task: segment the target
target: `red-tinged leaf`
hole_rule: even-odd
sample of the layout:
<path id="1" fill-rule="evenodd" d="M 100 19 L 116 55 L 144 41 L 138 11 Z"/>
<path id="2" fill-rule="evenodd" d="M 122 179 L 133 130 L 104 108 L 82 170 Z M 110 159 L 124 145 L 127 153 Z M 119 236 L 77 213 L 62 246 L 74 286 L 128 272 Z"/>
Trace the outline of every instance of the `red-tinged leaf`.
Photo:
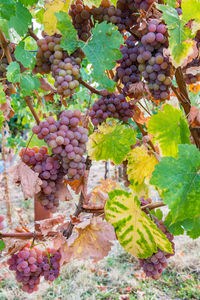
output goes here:
<path id="1" fill-rule="evenodd" d="M 22 190 L 24 194 L 25 199 L 31 198 L 35 196 L 34 195 L 40 192 L 41 188 L 42 181 L 39 177 L 38 178 L 39 174 L 35 172 L 29 167 L 24 163 L 21 160 L 18 164 L 9 170 L 9 173 L 13 174 L 13 178 L 15 182 L 16 183 L 21 185 Z"/>
<path id="2" fill-rule="evenodd" d="M 200 128 L 200 111 L 197 107 L 193 106 L 192 106 L 190 110 L 190 115 L 189 113 L 188 121 L 190 125 L 191 126 L 195 128 Z"/>
<path id="3" fill-rule="evenodd" d="M 106 291 L 107 289 L 107 287 L 105 286 L 98 286 L 98 289 L 101 291 Z"/>
<path id="4" fill-rule="evenodd" d="M 3 113 L 5 120 L 7 120 L 7 121 L 14 116 L 14 110 L 12 108 L 10 103 L 11 99 L 10 97 L 6 96 L 6 102 L 2 104 L 0 104 L 0 108 Z"/>
<path id="5" fill-rule="evenodd" d="M 71 181 L 69 180 L 64 180 L 64 183 L 69 185 L 76 194 L 79 194 L 81 191 L 86 198 L 87 190 L 87 185 L 89 173 L 90 172 L 86 170 L 84 176 L 82 177 L 78 180 Z"/>
<path id="6" fill-rule="evenodd" d="M 93 217 L 90 222 L 85 228 L 81 228 L 81 224 L 75 227 L 77 234 L 77 238 L 74 239 L 72 243 L 70 243 L 70 238 L 68 241 L 62 249 L 61 248 L 63 262 L 67 263 L 72 259 L 91 259 L 97 261 L 107 256 L 109 252 L 112 245 L 112 240 L 116 239 L 114 230 L 111 224 L 108 223 L 99 217 Z"/>
<path id="7" fill-rule="evenodd" d="M 23 248 L 27 243 L 27 240 L 17 239 L 10 238 L 6 238 L 6 247 L 4 248 L 5 254 L 6 255 L 11 255 L 17 252 Z"/>
<path id="8" fill-rule="evenodd" d="M 138 123 L 143 125 L 151 118 L 149 117 L 144 117 L 144 112 L 143 112 L 137 107 L 135 107 L 133 116 L 133 120 Z"/>
<path id="9" fill-rule="evenodd" d="M 81 222 L 80 218 L 72 215 L 70 215 L 70 218 L 73 225 L 77 225 L 77 224 L 81 223 Z"/>
<path id="10" fill-rule="evenodd" d="M 197 94 L 200 90 L 200 85 L 198 82 L 197 84 L 193 84 L 189 85 L 189 90 L 195 94 Z"/>
<path id="11" fill-rule="evenodd" d="M 50 84 L 46 78 L 41 77 L 40 79 L 39 77 L 40 84 L 40 88 L 44 90 L 45 91 L 49 91 L 53 93 L 56 93 L 56 91 L 54 87 Z"/>
<path id="12" fill-rule="evenodd" d="M 53 92 L 51 93 L 50 93 L 46 95 L 44 95 L 44 98 L 46 102 L 50 101 L 50 102 L 54 103 L 54 97 L 55 93 Z"/>
<path id="13" fill-rule="evenodd" d="M 57 216 L 53 218 L 46 219 L 44 220 L 38 221 L 35 223 L 39 225 L 38 231 L 39 231 L 43 234 L 45 235 L 49 233 L 47 232 L 53 231 L 53 229 L 56 225 L 60 224 L 64 224 L 63 223 L 65 219 L 65 216 L 61 215 Z"/>

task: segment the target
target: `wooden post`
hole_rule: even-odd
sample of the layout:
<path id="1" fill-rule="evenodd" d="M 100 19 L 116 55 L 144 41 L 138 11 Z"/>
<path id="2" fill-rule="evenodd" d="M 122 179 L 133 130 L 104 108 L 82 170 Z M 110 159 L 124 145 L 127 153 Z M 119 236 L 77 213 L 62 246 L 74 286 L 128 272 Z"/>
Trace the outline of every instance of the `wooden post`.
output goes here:
<path id="1" fill-rule="evenodd" d="M 44 207 L 40 204 L 40 200 L 39 202 L 37 198 L 35 195 L 34 202 L 34 220 L 37 221 L 43 220 L 45 219 L 52 218 L 53 214 L 48 210 L 44 209 Z M 35 231 L 38 231 L 39 229 L 39 225 L 37 224 L 35 224 Z"/>

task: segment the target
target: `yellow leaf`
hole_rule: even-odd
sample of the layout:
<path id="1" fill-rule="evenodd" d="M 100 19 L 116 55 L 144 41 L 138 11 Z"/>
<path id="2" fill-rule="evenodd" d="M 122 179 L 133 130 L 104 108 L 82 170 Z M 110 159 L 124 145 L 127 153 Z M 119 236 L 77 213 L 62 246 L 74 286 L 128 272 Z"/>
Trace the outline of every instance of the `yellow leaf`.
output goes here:
<path id="1" fill-rule="evenodd" d="M 124 249 L 135 257 L 140 258 L 146 258 L 150 257 L 154 253 L 156 253 L 158 248 L 169 253 L 172 253 L 172 249 L 171 244 L 164 233 L 159 229 L 153 221 L 141 210 L 140 206 L 140 202 L 137 197 L 130 193 L 128 193 L 122 190 L 114 190 L 109 193 L 109 198 L 106 203 L 105 210 L 106 220 L 112 224 L 115 229 L 118 239 L 120 243 Z"/>
<path id="2" fill-rule="evenodd" d="M 49 1 L 45 1 L 45 9 L 46 9 L 44 13 L 43 20 L 44 26 L 44 30 L 47 34 L 52 35 L 56 33 L 59 33 L 59 31 L 60 30 L 56 29 L 57 23 L 57 19 L 55 15 L 53 14 L 56 12 L 64 11 L 67 12 L 69 7 L 71 3 L 71 0 L 51 0 Z"/>
<path id="3" fill-rule="evenodd" d="M 127 169 L 128 179 L 139 185 L 145 184 L 144 183 L 146 178 L 148 181 L 158 161 L 153 155 L 148 153 L 148 151 L 143 144 L 141 147 L 137 147 L 129 152 L 128 157 L 127 155 L 128 162 Z"/>

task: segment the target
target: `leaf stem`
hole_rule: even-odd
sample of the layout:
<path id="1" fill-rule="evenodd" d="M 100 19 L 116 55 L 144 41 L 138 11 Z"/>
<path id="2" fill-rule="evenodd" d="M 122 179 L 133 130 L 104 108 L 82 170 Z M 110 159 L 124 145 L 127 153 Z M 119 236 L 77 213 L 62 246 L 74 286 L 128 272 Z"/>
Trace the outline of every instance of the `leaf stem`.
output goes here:
<path id="1" fill-rule="evenodd" d="M 38 126 L 40 122 L 40 120 L 32 104 L 29 96 L 28 96 L 24 98 L 31 112 L 32 113 L 35 120 Z"/>

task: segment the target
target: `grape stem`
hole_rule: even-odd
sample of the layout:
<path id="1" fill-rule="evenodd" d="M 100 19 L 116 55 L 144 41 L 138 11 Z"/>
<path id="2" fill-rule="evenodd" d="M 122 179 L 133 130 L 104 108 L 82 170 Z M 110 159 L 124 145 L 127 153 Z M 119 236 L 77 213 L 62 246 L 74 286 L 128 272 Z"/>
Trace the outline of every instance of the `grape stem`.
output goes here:
<path id="1" fill-rule="evenodd" d="M 12 62 L 12 59 L 9 47 L 8 46 L 9 44 L 6 40 L 4 35 L 2 31 L 0 29 L 0 42 L 4 51 L 9 64 Z"/>
<path id="2" fill-rule="evenodd" d="M 78 78 L 80 79 L 78 80 L 80 84 L 81 84 L 91 91 L 91 92 L 99 95 L 102 96 L 104 95 L 103 91 L 100 91 L 91 86 L 87 83 L 85 81 L 84 82 L 82 78 Z"/>
<path id="3" fill-rule="evenodd" d="M 24 98 L 33 116 L 37 124 L 38 126 L 40 122 L 40 120 L 33 106 L 29 96 L 28 96 Z"/>
<path id="4" fill-rule="evenodd" d="M 34 33 L 32 28 L 29 28 L 28 31 L 29 34 L 35 41 L 39 40 L 39 39 L 35 33 Z"/>

